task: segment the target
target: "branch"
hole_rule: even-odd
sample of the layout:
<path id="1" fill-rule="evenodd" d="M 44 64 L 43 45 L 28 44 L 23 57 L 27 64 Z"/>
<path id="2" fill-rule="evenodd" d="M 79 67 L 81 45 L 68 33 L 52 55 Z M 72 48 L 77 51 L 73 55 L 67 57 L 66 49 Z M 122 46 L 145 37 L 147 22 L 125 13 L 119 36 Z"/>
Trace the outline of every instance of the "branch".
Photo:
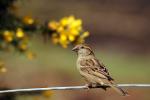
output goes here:
<path id="1" fill-rule="evenodd" d="M 21 92 L 25 92 L 38 91 L 53 90 L 75 90 L 84 89 L 88 89 L 88 87 L 86 86 L 64 86 L 62 87 L 54 87 L 40 88 L 34 88 L 20 89 L 5 90 L 1 90 L 0 93 L 0 94 L 5 93 Z M 146 87 L 150 87 L 150 84 L 119 84 L 116 86 L 121 87 L 142 87 L 140 88 Z M 92 87 L 93 88 L 102 88 L 109 87 L 109 85 L 98 85 L 100 86 Z"/>

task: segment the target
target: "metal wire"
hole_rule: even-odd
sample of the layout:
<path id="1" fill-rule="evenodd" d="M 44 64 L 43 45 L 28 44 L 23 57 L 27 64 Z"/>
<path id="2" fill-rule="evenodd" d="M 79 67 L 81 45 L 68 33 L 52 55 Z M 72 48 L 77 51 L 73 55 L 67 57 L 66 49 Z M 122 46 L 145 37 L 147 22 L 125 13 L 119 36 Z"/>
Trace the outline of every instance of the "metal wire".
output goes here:
<path id="1" fill-rule="evenodd" d="M 34 88 L 20 89 L 5 90 L 1 90 L 0 93 L 0 94 L 5 93 L 22 92 L 27 92 L 38 91 L 53 90 L 75 90 L 84 89 L 88 89 L 88 87 L 86 86 L 61 86 L 63 87 L 59 86 L 57 87 L 53 87 L 39 88 Z M 150 89 L 150 84 L 119 84 L 116 86 L 121 87 L 133 87 L 140 88 L 138 87 L 142 88 L 147 87 L 145 88 L 149 87 Z M 104 86 L 98 86 L 100 87 L 96 87 L 96 88 L 100 88 Z M 107 86 L 106 84 L 105 86 Z"/>

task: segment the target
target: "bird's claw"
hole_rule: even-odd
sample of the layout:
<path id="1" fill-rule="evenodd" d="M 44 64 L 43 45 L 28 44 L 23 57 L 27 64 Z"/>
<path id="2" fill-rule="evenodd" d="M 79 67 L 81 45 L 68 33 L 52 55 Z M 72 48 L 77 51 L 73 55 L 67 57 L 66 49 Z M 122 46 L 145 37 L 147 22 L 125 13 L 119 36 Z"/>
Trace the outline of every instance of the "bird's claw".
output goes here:
<path id="1" fill-rule="evenodd" d="M 84 85 L 88 88 L 88 89 L 97 87 L 97 84 L 93 83 L 89 84 Z"/>
<path id="2" fill-rule="evenodd" d="M 85 84 L 85 85 L 88 89 L 92 88 L 92 84 Z"/>

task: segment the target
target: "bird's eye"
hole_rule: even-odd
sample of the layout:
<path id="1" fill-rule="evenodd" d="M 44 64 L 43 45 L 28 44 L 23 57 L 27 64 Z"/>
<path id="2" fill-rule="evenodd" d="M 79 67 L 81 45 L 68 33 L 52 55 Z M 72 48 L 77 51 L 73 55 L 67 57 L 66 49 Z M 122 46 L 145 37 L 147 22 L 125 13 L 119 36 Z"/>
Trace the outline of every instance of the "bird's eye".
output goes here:
<path id="1" fill-rule="evenodd" d="M 81 49 L 85 48 L 83 47 L 82 45 Z"/>

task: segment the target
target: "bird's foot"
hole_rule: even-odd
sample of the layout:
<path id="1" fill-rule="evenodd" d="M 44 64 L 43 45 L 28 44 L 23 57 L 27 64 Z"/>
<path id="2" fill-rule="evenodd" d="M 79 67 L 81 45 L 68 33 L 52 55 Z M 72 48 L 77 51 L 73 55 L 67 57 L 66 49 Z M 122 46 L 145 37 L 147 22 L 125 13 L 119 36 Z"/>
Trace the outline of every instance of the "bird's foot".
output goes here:
<path id="1" fill-rule="evenodd" d="M 88 89 L 92 88 L 92 84 L 85 84 L 85 85 Z"/>
<path id="2" fill-rule="evenodd" d="M 96 88 L 97 86 L 97 84 L 95 83 L 90 83 L 85 85 L 88 89 L 92 88 Z"/>
<path id="3" fill-rule="evenodd" d="M 110 86 L 102 82 L 101 83 L 96 85 L 96 87 L 98 87 L 104 89 L 106 92 L 107 88 L 111 87 Z"/>

